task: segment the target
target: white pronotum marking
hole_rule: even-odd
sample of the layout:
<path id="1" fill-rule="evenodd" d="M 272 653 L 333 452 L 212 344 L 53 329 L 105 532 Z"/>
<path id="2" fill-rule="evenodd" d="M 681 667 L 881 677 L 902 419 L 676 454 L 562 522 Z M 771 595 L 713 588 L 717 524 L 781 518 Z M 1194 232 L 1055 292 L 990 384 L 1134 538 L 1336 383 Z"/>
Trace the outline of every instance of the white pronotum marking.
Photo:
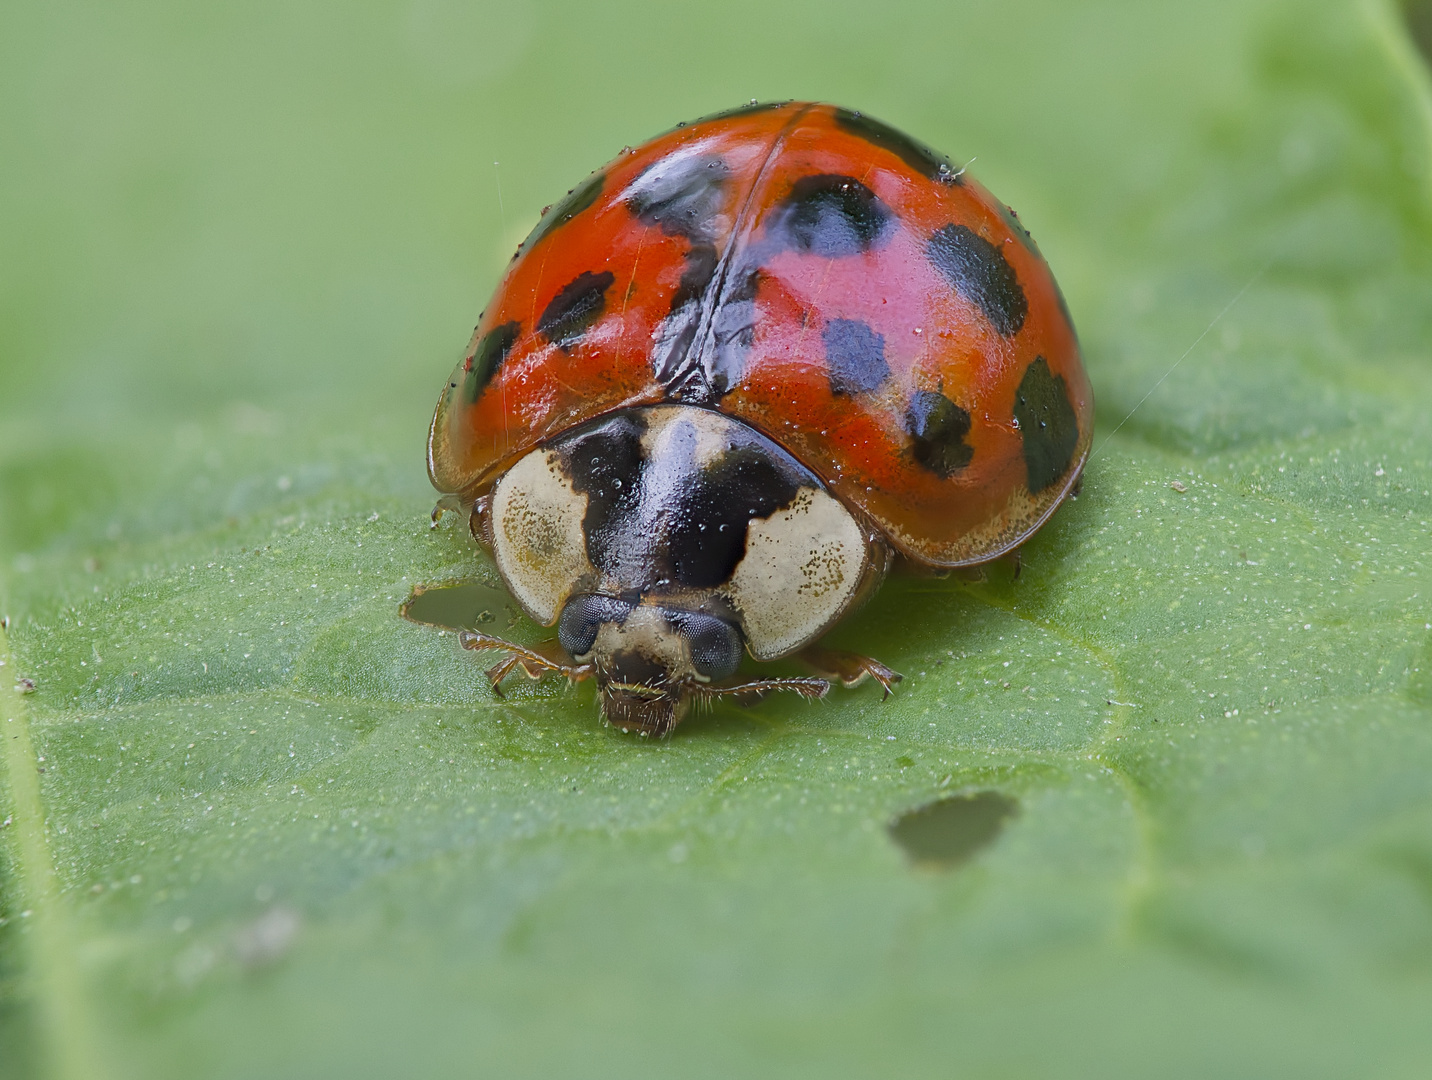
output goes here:
<path id="1" fill-rule="evenodd" d="M 587 557 L 583 527 L 587 497 L 574 491 L 554 452 L 538 449 L 526 455 L 501 478 L 494 491 L 491 509 L 494 558 L 506 585 L 529 616 L 544 626 L 555 623 L 565 602 L 581 581 L 595 579 L 595 571 Z"/>
<path id="2" fill-rule="evenodd" d="M 740 611 L 749 649 L 756 660 L 768 660 L 790 653 L 816 639 L 836 621 L 851 602 L 865 574 L 868 552 L 863 533 L 843 504 L 824 491 L 802 487 L 791 507 L 749 524 L 746 553 L 723 592 Z"/>

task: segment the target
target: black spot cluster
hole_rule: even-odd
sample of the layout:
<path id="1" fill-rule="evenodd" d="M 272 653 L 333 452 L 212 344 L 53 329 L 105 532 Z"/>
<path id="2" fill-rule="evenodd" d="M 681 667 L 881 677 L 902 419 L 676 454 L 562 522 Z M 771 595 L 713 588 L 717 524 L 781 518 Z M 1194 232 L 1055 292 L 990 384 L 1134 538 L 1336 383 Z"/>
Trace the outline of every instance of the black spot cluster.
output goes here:
<path id="1" fill-rule="evenodd" d="M 833 174 L 803 176 L 793 184 L 790 192 L 773 210 L 766 227 L 768 235 L 781 247 L 828 258 L 837 258 L 867 252 L 883 239 L 894 216 L 891 210 L 867 187 L 853 177 Z"/>
<path id="2" fill-rule="evenodd" d="M 1011 337 L 1022 328 L 1027 312 L 1027 299 L 1014 270 L 998 247 L 981 237 L 965 225 L 950 224 L 934 233 L 927 244 L 927 256 L 961 297 L 978 306 L 1001 336 Z"/>
<path id="3" fill-rule="evenodd" d="M 918 464 L 945 480 L 969 464 L 973 455 L 973 448 L 964 441 L 971 427 L 970 414 L 939 391 L 919 391 L 914 394 L 906 413 L 906 426 L 912 440 L 912 454 Z"/>
<path id="4" fill-rule="evenodd" d="M 1038 356 L 1028 367 L 1017 390 L 1013 412 L 1021 431 L 1024 456 L 1027 468 L 1027 485 L 1030 493 L 1037 493 L 1052 485 L 1066 474 L 1079 439 L 1077 415 L 1069 398 L 1066 381 L 1062 375 L 1054 375 L 1044 357 Z"/>

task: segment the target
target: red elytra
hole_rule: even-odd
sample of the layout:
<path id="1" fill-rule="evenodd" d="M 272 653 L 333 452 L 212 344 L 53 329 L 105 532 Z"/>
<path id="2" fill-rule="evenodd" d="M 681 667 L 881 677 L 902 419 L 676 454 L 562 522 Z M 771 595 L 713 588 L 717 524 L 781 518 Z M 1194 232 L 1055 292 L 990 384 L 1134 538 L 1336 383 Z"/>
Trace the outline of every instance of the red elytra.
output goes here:
<path id="1" fill-rule="evenodd" d="M 1073 487 L 1089 452 L 1094 404 L 1075 335 L 1055 280 L 1032 240 L 1004 204 L 929 149 L 870 118 L 826 104 L 788 103 L 742 109 L 678 128 L 614 160 L 550 209 L 517 253 L 438 404 L 429 439 L 429 473 L 438 490 L 469 500 L 481 495 L 525 452 L 583 421 L 623 408 L 672 401 L 713 408 L 743 421 L 780 444 L 824 480 L 834 494 L 873 522 L 899 552 L 920 563 L 946 568 L 988 561 L 1027 540 Z"/>

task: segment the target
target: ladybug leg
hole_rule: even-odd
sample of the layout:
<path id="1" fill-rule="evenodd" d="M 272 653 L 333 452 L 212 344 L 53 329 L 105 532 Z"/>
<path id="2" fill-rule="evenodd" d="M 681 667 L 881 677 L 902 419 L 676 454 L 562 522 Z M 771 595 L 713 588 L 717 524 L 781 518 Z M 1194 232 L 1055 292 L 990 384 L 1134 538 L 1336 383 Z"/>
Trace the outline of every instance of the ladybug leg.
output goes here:
<path id="1" fill-rule="evenodd" d="M 821 674 L 840 681 L 846 688 L 852 688 L 860 684 L 868 677 L 874 678 L 883 688 L 885 698 L 889 697 L 895 684 L 902 680 L 901 675 L 874 659 L 849 652 L 827 649 L 817 646 L 809 646 L 797 654 L 801 660 Z"/>
<path id="2" fill-rule="evenodd" d="M 472 536 L 481 544 L 489 548 L 492 546 L 490 512 L 490 496 L 485 495 L 474 501 L 469 512 L 469 529 Z"/>
<path id="3" fill-rule="evenodd" d="M 445 513 L 450 511 L 461 512 L 462 508 L 461 500 L 457 496 L 449 494 L 441 497 L 433 508 L 431 515 L 431 528 L 436 529 Z"/>
<path id="4" fill-rule="evenodd" d="M 537 680 L 548 671 L 557 671 L 572 681 L 581 681 L 595 674 L 592 664 L 574 665 L 566 661 L 557 642 L 544 642 L 532 647 L 526 647 L 473 631 L 461 631 L 458 640 L 463 648 L 475 651 L 498 650 L 509 653 L 504 659 L 486 672 L 493 689 L 501 696 L 499 683 L 515 669 L 520 668 L 530 679 Z"/>
<path id="5" fill-rule="evenodd" d="M 823 678 L 803 678 L 797 677 L 756 680 L 732 686 L 716 687 L 698 685 L 691 688 L 691 693 L 709 703 L 719 698 L 730 698 L 743 707 L 755 705 L 771 692 L 782 690 L 791 691 L 811 700 L 823 698 L 830 690 L 830 683 Z"/>

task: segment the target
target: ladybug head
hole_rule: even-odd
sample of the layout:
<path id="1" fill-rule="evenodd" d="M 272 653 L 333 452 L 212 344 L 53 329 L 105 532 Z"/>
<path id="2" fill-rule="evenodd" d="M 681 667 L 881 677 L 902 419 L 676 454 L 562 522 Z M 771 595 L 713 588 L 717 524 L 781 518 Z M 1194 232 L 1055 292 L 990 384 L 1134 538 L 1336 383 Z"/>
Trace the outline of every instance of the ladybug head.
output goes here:
<path id="1" fill-rule="evenodd" d="M 656 735 L 666 735 L 684 716 L 691 696 L 736 673 L 745 646 L 740 631 L 733 623 L 713 614 L 639 603 L 601 594 L 579 594 L 567 601 L 558 624 L 559 643 L 576 661 L 593 664 L 601 694 L 604 717 L 618 728 Z"/>

